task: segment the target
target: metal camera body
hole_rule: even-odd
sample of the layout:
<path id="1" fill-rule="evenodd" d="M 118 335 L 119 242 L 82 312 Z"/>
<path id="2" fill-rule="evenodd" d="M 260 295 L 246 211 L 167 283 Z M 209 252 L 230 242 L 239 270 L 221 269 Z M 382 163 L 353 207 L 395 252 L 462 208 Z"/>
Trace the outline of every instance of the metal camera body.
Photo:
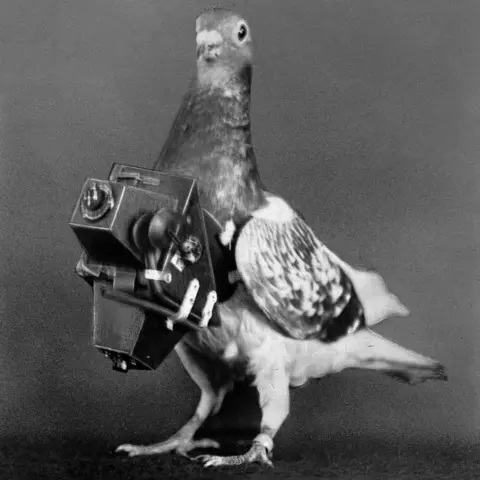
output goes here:
<path id="1" fill-rule="evenodd" d="M 107 180 L 87 178 L 69 223 L 84 250 L 75 272 L 93 287 L 93 345 L 113 361 L 113 369 L 126 372 L 130 369 L 156 369 L 186 333 L 220 324 L 215 304 L 226 299 L 233 293 L 233 287 L 228 280 L 232 257 L 218 240 L 220 226 L 213 216 L 204 210 L 200 203 L 196 180 L 123 164 L 114 164 Z"/>

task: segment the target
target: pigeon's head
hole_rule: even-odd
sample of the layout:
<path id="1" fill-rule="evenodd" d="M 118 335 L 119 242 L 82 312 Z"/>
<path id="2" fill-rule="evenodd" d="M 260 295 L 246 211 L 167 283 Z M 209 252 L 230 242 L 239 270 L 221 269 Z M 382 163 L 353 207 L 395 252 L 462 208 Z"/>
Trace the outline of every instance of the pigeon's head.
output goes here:
<path id="1" fill-rule="evenodd" d="M 252 39 L 249 25 L 241 16 L 227 9 L 219 7 L 214 7 L 203 11 L 197 16 L 196 25 L 197 69 L 200 81 L 217 82 L 227 81 L 234 76 L 243 78 L 248 71 L 247 77 L 249 80 L 252 63 Z"/>

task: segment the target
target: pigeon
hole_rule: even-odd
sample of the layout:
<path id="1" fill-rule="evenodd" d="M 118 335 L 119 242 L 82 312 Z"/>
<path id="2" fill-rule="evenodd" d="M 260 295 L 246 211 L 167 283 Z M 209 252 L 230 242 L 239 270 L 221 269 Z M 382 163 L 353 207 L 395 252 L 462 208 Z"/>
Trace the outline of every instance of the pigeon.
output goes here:
<path id="1" fill-rule="evenodd" d="M 236 260 L 232 280 L 236 286 L 233 296 L 216 306 L 221 324 L 186 334 L 175 349 L 185 369 L 200 390 L 200 399 L 194 414 L 180 430 L 167 440 L 149 445 L 123 444 L 116 449 L 131 456 L 158 454 L 172 451 L 196 460 L 208 467 L 249 464 L 256 462 L 271 466 L 275 436 L 288 416 L 290 408 L 290 389 L 306 384 L 308 380 L 349 369 L 377 370 L 407 383 L 416 384 L 429 379 L 446 380 L 445 367 L 436 360 L 407 349 L 373 332 L 370 327 L 392 316 L 406 316 L 409 312 L 376 272 L 358 269 L 343 261 L 320 241 L 301 215 L 279 196 L 267 191 L 260 177 L 252 144 L 250 114 L 253 56 L 251 27 L 243 17 L 225 8 L 215 7 L 201 11 L 196 20 L 196 71 L 154 168 L 169 173 L 197 178 L 202 207 L 216 219 L 222 231 L 219 239 Z M 192 455 L 197 448 L 220 448 L 219 442 L 209 438 L 195 439 L 195 434 L 208 417 L 219 412 L 225 396 L 240 379 L 251 378 L 258 391 L 261 416 L 259 431 L 245 454 L 228 456 L 210 454 Z"/>

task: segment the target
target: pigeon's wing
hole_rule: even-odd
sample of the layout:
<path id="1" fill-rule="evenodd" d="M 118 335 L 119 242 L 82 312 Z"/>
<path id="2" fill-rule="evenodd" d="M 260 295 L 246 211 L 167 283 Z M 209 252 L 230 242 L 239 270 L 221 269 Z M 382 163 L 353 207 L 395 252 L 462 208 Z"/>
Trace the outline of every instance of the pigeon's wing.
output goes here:
<path id="1" fill-rule="evenodd" d="M 278 197 L 269 196 L 265 207 L 253 213 L 251 218 L 239 231 L 235 246 L 235 257 L 239 274 L 256 303 L 269 319 L 289 336 L 298 339 L 317 338 L 324 341 L 332 341 L 361 327 L 366 324 L 365 312 L 371 313 L 372 304 L 388 305 L 394 311 L 393 304 L 399 300 L 389 293 L 380 277 L 376 273 L 359 271 L 343 262 L 325 247 L 304 220 L 284 201 Z M 402 314 L 399 307 L 395 313 Z"/>
<path id="2" fill-rule="evenodd" d="M 364 320 L 361 305 L 356 298 L 352 283 L 337 263 L 330 258 L 325 248 L 302 218 L 297 214 L 282 199 L 270 196 L 266 207 L 253 213 L 252 217 L 240 230 L 235 246 L 235 257 L 239 274 L 256 303 L 269 319 L 277 325 L 283 332 L 296 339 L 318 338 L 325 341 L 333 340 L 338 337 L 361 326 Z M 348 315 L 342 315 L 350 303 L 355 303 Z"/>

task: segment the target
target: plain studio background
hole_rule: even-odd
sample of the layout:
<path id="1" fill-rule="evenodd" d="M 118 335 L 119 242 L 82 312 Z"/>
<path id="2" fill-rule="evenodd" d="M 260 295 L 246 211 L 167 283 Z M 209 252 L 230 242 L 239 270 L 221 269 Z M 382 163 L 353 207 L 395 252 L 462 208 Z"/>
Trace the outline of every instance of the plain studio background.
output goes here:
<path id="1" fill-rule="evenodd" d="M 476 1 L 281 1 L 237 2 L 236 9 L 248 16 L 256 45 L 252 114 L 254 141 L 261 172 L 268 186 L 302 210 L 320 237 L 347 261 L 377 269 L 413 313 L 406 319 L 393 319 L 377 329 L 388 337 L 445 363 L 451 380 L 409 387 L 374 373 L 344 373 L 292 392 L 292 413 L 277 438 L 284 449 L 312 439 L 314 448 L 321 448 L 321 440 L 334 435 L 421 435 L 476 440 L 480 422 L 478 395 L 480 388 L 478 261 L 480 246 L 478 227 L 479 84 L 480 4 Z M 4 438 L 14 435 L 96 438 L 103 436 L 114 442 L 164 438 L 187 419 L 198 399 L 198 391 L 172 354 L 155 373 L 114 373 L 109 362 L 90 346 L 91 290 L 72 273 L 81 251 L 67 222 L 86 176 L 106 177 L 113 161 L 152 167 L 195 66 L 194 17 L 208 2 L 139 0 L 0 2 L 0 432 Z"/>

